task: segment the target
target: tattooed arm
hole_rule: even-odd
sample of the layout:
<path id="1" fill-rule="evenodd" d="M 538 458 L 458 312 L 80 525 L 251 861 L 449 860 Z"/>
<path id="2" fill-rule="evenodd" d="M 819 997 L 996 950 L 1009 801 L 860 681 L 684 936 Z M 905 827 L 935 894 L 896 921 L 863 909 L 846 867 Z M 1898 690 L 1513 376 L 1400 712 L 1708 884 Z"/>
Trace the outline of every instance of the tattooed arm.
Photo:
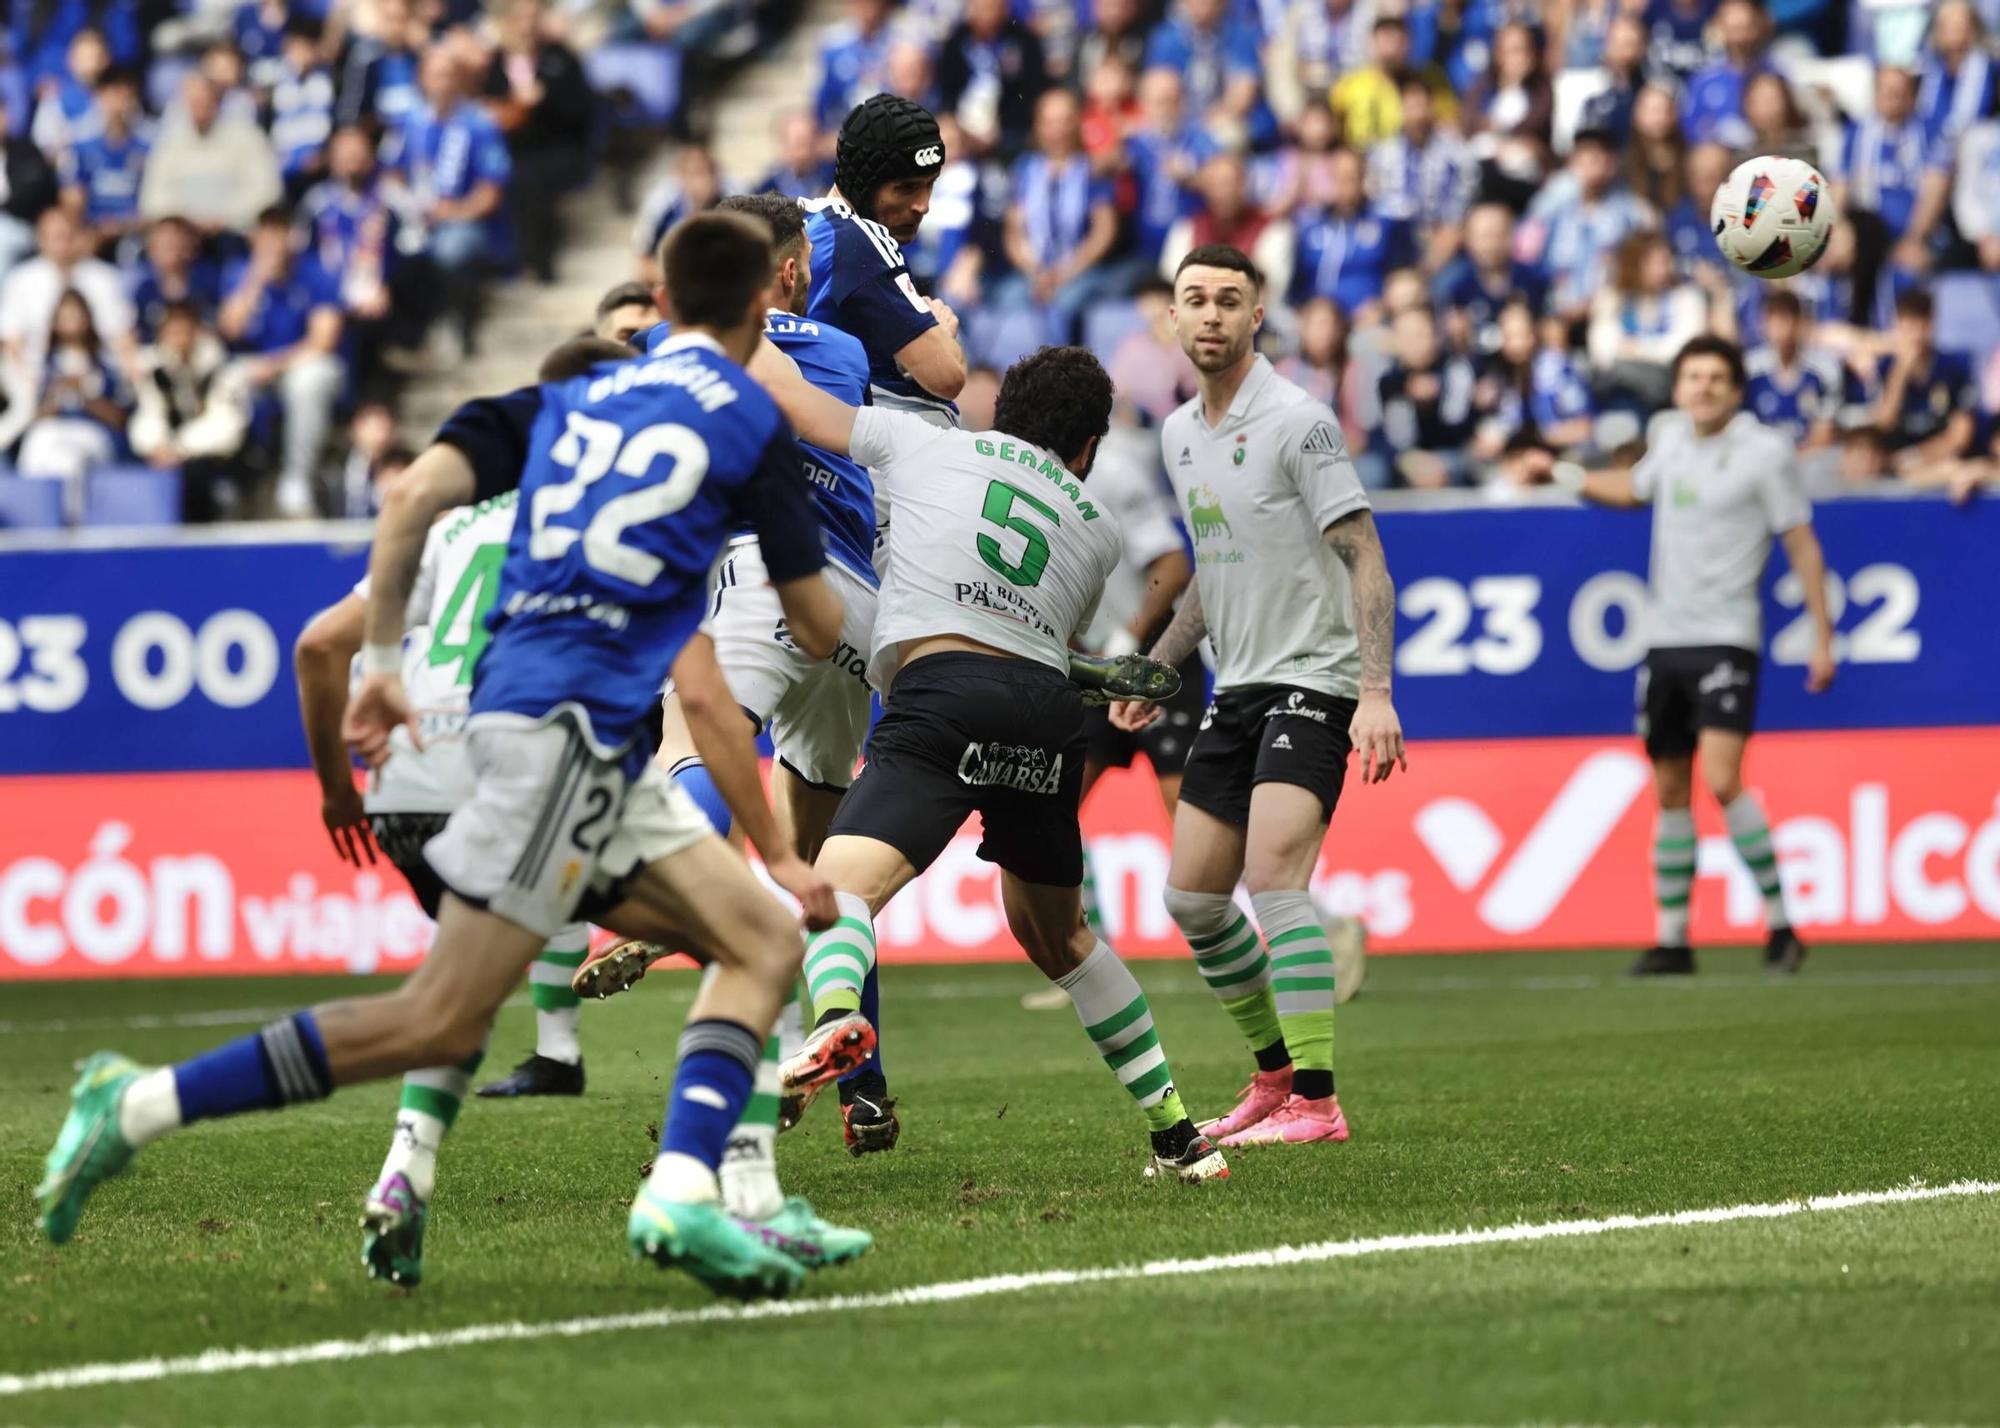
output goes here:
<path id="1" fill-rule="evenodd" d="M 1361 664 L 1360 697 L 1350 728 L 1351 743 L 1363 759 L 1362 779 L 1365 784 L 1386 780 L 1395 767 L 1407 768 L 1401 725 L 1391 700 L 1394 643 L 1395 591 L 1372 512 L 1365 508 L 1341 517 L 1325 530 L 1324 539 L 1348 571 Z"/>
<path id="2" fill-rule="evenodd" d="M 1206 621 L 1200 597 L 1198 581 L 1190 580 L 1180 605 L 1168 627 L 1148 653 L 1148 658 L 1177 667 L 1189 657 L 1206 633 Z M 1109 717 L 1114 727 L 1127 732 L 1138 732 L 1162 716 L 1166 710 L 1160 703 L 1121 701 L 1110 706 Z"/>

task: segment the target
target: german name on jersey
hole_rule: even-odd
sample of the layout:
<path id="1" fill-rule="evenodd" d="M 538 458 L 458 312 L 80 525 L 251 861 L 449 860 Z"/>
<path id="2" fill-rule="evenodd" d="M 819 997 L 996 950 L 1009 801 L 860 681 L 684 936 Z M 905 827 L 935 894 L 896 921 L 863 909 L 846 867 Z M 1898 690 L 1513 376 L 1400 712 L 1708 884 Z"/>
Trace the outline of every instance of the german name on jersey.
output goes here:
<path id="1" fill-rule="evenodd" d="M 895 409 L 916 411 L 956 425 L 956 405 L 931 394 L 898 367 L 895 354 L 938 322 L 918 292 L 895 239 L 882 225 L 857 216 L 842 199 L 830 196 L 804 204 L 812 256 L 807 317 L 835 325 L 859 339 L 868 357 L 871 384 L 877 403 Z"/>
<path id="2" fill-rule="evenodd" d="M 878 524 L 877 498 L 869 473 L 850 459 L 802 441 L 803 470 L 818 505 L 828 557 L 873 588 L 879 584 L 873 558 Z M 838 327 L 773 309 L 766 314 L 765 336 L 797 362 L 805 378 L 815 387 L 855 407 L 869 403 L 869 358 L 858 340 Z M 671 324 L 663 322 L 634 339 L 650 355 L 671 339 Z"/>
<path id="3" fill-rule="evenodd" d="M 747 522 L 757 534 L 772 581 L 779 583 L 813 573 L 825 565 L 817 516 L 792 432 L 762 389 L 707 336 L 686 333 L 668 340 L 656 353 L 513 395 L 511 419 L 498 414 L 485 433 L 454 429 L 467 407 L 439 435 L 471 456 L 482 490 L 499 481 L 506 462 L 519 474 L 520 504 L 473 689 L 471 714 L 510 713 L 539 718 L 563 704 L 587 716 L 592 736 L 606 753 L 626 747 L 646 716 L 669 669 L 703 618 L 711 566 L 729 534 Z M 532 402 L 536 411 L 524 443 L 519 439 L 521 408 Z"/>
<path id="4" fill-rule="evenodd" d="M 993 432 L 975 433 L 941 427 L 910 413 L 868 408 L 856 413 L 850 449 L 888 493 L 895 514 L 890 531 L 890 555 L 874 629 L 869 676 L 878 689 L 888 692 L 904 641 L 954 634 L 1067 672 L 1070 641 L 1087 626 L 1122 550 L 1114 520 L 1088 498 L 1084 485 L 1054 454 Z"/>
<path id="5" fill-rule="evenodd" d="M 1171 413 L 1162 427 L 1162 454 L 1194 544 L 1197 588 L 1217 659 L 1216 690 L 1285 684 L 1347 698 L 1358 697 L 1360 664 L 1347 571 L 1322 538 L 1332 523 L 1369 505 L 1332 410 L 1277 373 L 1260 354 L 1245 377 L 1221 423 L 1209 427 L 1198 396 Z"/>

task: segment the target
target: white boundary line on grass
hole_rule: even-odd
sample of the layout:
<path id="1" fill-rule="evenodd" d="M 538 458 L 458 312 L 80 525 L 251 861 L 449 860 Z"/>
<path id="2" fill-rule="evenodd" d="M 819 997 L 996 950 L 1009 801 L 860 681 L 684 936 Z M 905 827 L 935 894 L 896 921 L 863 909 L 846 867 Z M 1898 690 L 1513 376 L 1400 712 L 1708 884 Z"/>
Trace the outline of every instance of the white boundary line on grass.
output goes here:
<path id="1" fill-rule="evenodd" d="M 214 1349 L 196 1355 L 88 1364 L 21 1375 L 0 1375 L 0 1397 L 79 1388 L 384 1357 L 469 1346 L 706 1324 L 780 1320 L 854 1311 L 948 1303 L 1049 1288 L 1272 1268 L 1423 1250 L 1589 1237 L 1620 1231 L 1786 1218 L 1806 1213 L 2000 1193 L 2000 1182 L 1962 1180 L 1939 1186 L 1924 1185 L 1659 1214 L 1534 1223 L 1452 1232 L 1385 1236 L 1122 1266 L 1044 1271 L 941 1282 L 873 1294 L 839 1295 L 690 1310 L 664 1309 L 532 1323 L 488 1323 L 431 1332 L 376 1335 L 272 1349 Z"/>

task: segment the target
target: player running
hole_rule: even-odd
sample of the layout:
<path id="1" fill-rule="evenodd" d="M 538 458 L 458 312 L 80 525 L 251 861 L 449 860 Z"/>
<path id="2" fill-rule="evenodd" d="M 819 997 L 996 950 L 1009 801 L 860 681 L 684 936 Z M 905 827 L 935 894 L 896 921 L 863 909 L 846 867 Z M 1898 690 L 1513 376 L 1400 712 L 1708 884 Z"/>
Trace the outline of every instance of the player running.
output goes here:
<path id="1" fill-rule="evenodd" d="M 917 413 L 943 425 L 957 425 L 954 401 L 965 382 L 967 366 L 957 338 L 957 320 L 945 304 L 919 295 L 898 246 L 914 239 L 929 208 L 931 192 L 945 159 L 942 135 L 930 111 L 910 100 L 883 92 L 864 101 L 847 114 L 836 141 L 835 184 L 828 196 L 805 204 L 813 252 L 807 316 L 836 325 L 860 340 L 869 359 L 874 405 Z"/>
<path id="2" fill-rule="evenodd" d="M 87 1062 L 38 1195 L 45 1232 L 58 1244 L 70 1238 L 90 1193 L 145 1144 L 194 1121 L 324 1098 L 336 1087 L 467 1058 L 482 1046 L 497 1008 L 551 933 L 582 914 L 627 934 L 702 946 L 722 967 L 689 1014 L 655 1164 L 627 1223 L 633 1252 L 684 1268 L 722 1293 L 788 1293 L 805 1270 L 722 1212 L 716 1175 L 728 1133 L 749 1096 L 759 1053 L 801 959 L 797 924 L 635 743 L 669 666 L 705 756 L 776 882 L 799 898 L 814 925 L 832 922 L 831 888 L 782 844 L 758 781 L 754 750 L 698 626 L 709 569 L 736 520 L 751 514 L 794 636 L 808 650 L 830 650 L 839 626 L 839 602 L 819 574 L 825 560 L 795 441 L 776 410 L 739 364 L 757 346 L 773 270 L 768 236 L 738 214 L 701 214 L 684 221 L 665 243 L 667 287 L 684 329 L 663 354 L 484 408 L 488 420 L 461 428 L 470 461 L 439 460 L 391 493 L 373 548 L 363 684 L 349 707 L 345 732 L 370 764 L 381 764 L 398 725 L 422 738 L 400 677 L 405 608 L 431 518 L 525 474 L 490 643 L 479 667 L 466 729 L 477 791 L 424 851 L 445 887 L 436 942 L 423 965 L 394 992 L 319 1005 L 177 1066 L 147 1070 L 106 1052 Z M 865 1028 L 826 1055 L 819 1076 L 837 1076 L 871 1044 Z"/>
<path id="3" fill-rule="evenodd" d="M 1263 317 L 1258 270 L 1242 252 L 1223 244 L 1191 250 L 1176 271 L 1173 315 L 1181 345 L 1198 370 L 1201 391 L 1163 423 L 1162 448 L 1171 481 L 1186 511 L 1195 550 L 1195 583 L 1151 655 L 1170 664 L 1186 659 L 1206 632 L 1216 653 L 1215 691 L 1187 758 L 1175 820 L 1165 906 L 1192 948 L 1202 978 L 1243 1032 L 1258 1066 L 1235 1109 L 1202 1128 L 1226 1146 L 1346 1140 L 1350 1131 L 1335 1093 L 1332 1046 L 1336 986 L 1333 953 L 1307 887 L 1342 788 L 1349 751 L 1360 751 L 1363 782 L 1380 782 L 1405 761 L 1401 728 L 1390 697 L 1395 594 L 1372 515 L 1333 412 L 1277 373 L 1252 345 Z M 1121 703 L 1112 710 L 1113 725 L 1136 733 L 1159 716 L 1157 709 Z M 1232 900 L 1239 879 L 1247 885 L 1258 925 L 1254 929 Z"/>
<path id="4" fill-rule="evenodd" d="M 1653 508 L 1647 611 L 1647 655 L 1636 680 L 1637 729 L 1652 763 L 1658 807 L 1653 853 L 1657 943 L 1634 961 L 1633 975 L 1690 974 L 1696 970 L 1688 934 L 1698 844 L 1691 810 L 1694 756 L 1699 753 L 1704 782 L 1721 807 L 1728 833 L 1762 893 L 1767 923 L 1766 967 L 1795 974 L 1807 952 L 1791 925 L 1766 813 L 1742 784 L 1742 765 L 1755 714 L 1762 649 L 1760 582 L 1776 535 L 1799 582 L 1815 637 L 1807 658 L 1806 689 L 1822 693 L 1834 679 L 1833 627 L 1825 590 L 1825 567 L 1791 439 L 1742 409 L 1747 376 L 1741 350 L 1725 339 L 1703 335 L 1684 344 L 1673 364 L 1672 410 L 1656 414 L 1649 423 L 1644 457 L 1631 470 L 1588 472 L 1570 462 L 1553 466 L 1556 483 L 1602 505 Z"/>
<path id="5" fill-rule="evenodd" d="M 1083 487 L 1108 424 L 1112 393 L 1108 375 L 1087 350 L 1045 348 L 1014 365 L 1002 383 L 993 432 L 975 434 L 937 427 L 916 414 L 844 404 L 781 372 L 766 380 L 807 441 L 864 462 L 892 498 L 891 552 L 875 623 L 869 670 L 887 705 L 867 745 L 867 765 L 836 813 L 816 866 L 836 887 L 839 921 L 809 941 L 805 971 L 818 1023 L 783 1072 L 787 1091 L 808 1095 L 826 1049 L 869 1029 L 860 1007 L 864 979 L 877 960 L 873 919 L 891 897 L 934 862 L 971 813 L 983 818 L 982 858 L 999 864 L 1009 928 L 1037 966 L 1068 993 L 1087 1032 L 1143 1113 L 1152 1135 L 1153 1171 L 1192 1181 L 1226 1176 L 1225 1160 L 1186 1118 L 1143 991 L 1112 949 L 1085 926 L 1081 914 L 1082 844 L 1078 812 L 1085 746 L 1083 695 L 1069 679 L 1069 643 L 1085 627 L 1121 552 L 1115 522 L 1089 499 Z"/>

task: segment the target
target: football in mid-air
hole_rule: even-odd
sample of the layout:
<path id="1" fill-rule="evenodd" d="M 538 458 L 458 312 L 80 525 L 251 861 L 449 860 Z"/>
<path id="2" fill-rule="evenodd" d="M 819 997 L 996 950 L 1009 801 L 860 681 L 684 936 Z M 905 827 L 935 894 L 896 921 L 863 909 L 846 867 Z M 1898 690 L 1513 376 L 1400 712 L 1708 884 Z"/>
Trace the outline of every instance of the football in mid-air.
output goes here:
<path id="1" fill-rule="evenodd" d="M 1773 280 L 1791 277 L 1811 267 L 1824 253 L 1833 229 L 1835 215 L 1827 181 L 1814 166 L 1802 160 L 1778 156 L 1761 156 L 1741 163 L 1715 193 L 1709 219 L 1720 252 L 1736 267 L 1756 277 Z"/>

